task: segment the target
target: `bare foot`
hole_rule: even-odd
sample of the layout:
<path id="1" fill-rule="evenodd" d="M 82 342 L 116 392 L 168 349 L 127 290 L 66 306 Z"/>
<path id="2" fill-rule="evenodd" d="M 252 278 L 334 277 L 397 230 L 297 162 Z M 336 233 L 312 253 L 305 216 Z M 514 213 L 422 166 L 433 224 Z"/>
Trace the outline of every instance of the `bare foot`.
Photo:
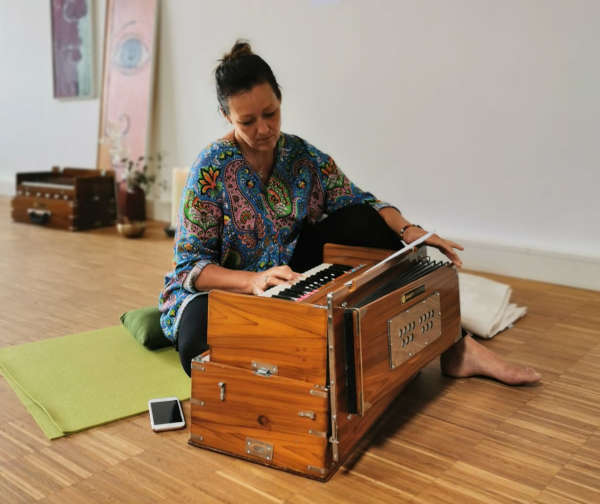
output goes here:
<path id="1" fill-rule="evenodd" d="M 508 362 L 498 355 L 474 340 L 470 335 L 466 335 L 443 354 L 440 359 L 442 371 L 446 375 L 454 377 L 487 376 L 509 385 L 521 385 L 537 383 L 542 376 L 532 368 Z"/>

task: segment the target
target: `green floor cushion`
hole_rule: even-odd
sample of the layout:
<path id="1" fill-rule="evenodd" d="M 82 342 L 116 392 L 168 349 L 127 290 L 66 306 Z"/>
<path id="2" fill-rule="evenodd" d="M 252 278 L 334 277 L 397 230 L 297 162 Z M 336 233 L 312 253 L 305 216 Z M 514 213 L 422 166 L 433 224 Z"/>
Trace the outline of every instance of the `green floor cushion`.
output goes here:
<path id="1" fill-rule="evenodd" d="M 142 345 L 150 349 L 156 349 L 171 345 L 171 341 L 164 336 L 160 324 L 160 313 L 157 307 L 147 307 L 129 311 L 123 314 L 120 318 L 123 325 L 133 336 Z"/>

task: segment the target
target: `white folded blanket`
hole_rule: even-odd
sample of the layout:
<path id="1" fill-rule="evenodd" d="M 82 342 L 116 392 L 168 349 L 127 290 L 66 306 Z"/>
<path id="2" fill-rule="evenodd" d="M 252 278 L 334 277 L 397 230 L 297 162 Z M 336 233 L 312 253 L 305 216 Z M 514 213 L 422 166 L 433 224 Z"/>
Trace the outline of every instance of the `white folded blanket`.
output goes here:
<path id="1" fill-rule="evenodd" d="M 491 338 L 501 331 L 512 325 L 516 320 L 525 315 L 527 308 L 518 306 L 509 302 L 512 291 L 510 286 L 481 277 L 469 274 L 459 273 L 459 285 L 461 320 L 463 328 L 483 338 Z"/>

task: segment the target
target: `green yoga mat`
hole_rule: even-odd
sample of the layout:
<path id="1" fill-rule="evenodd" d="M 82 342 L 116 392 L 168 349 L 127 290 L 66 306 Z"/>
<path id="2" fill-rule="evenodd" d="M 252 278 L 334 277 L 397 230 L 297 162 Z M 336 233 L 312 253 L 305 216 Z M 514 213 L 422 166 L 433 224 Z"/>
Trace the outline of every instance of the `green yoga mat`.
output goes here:
<path id="1" fill-rule="evenodd" d="M 49 439 L 147 411 L 147 401 L 152 398 L 174 396 L 184 400 L 190 398 L 190 379 L 182 369 L 177 352 L 171 347 L 151 351 L 142 346 L 121 325 L 109 328 L 64 336 L 0 349 L 0 371 Z"/>

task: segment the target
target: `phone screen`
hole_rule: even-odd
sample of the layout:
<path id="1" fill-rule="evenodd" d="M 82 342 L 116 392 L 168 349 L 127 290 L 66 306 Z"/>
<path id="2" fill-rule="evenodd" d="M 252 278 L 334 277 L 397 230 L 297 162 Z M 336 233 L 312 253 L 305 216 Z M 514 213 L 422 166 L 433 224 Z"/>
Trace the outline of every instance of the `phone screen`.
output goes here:
<path id="1" fill-rule="evenodd" d="M 173 401 L 168 401 L 152 402 L 150 405 L 152 412 L 152 417 L 155 425 L 181 422 L 184 420 L 182 419 L 177 401 L 171 400 Z"/>

